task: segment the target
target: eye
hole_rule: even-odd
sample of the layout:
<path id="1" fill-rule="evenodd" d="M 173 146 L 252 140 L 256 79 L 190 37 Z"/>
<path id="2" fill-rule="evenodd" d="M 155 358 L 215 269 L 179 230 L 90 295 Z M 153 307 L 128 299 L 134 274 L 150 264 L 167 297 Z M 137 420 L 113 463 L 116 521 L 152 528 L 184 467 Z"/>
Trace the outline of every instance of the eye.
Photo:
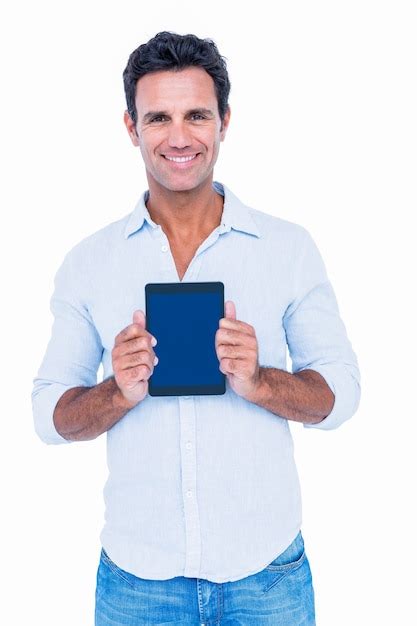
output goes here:
<path id="1" fill-rule="evenodd" d="M 159 116 L 154 116 L 150 121 L 151 123 L 156 122 L 165 121 L 166 117 L 162 115 L 157 115 Z"/>
<path id="2" fill-rule="evenodd" d="M 191 117 L 192 119 L 198 121 L 205 119 L 205 116 L 201 114 L 197 113 L 195 113 L 191 115 Z"/>

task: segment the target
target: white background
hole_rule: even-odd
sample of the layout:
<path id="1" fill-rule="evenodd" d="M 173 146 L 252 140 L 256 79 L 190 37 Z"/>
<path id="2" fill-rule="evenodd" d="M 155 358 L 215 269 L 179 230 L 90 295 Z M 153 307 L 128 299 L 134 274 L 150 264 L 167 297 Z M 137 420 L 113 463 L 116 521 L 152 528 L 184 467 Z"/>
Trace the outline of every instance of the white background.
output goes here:
<path id="1" fill-rule="evenodd" d="M 125 107 L 122 74 L 131 50 L 165 29 L 214 39 L 227 60 L 231 81 L 231 123 L 215 172 L 215 178 L 225 182 L 246 204 L 308 227 L 321 250 L 362 374 L 362 400 L 358 413 L 337 431 L 321 432 L 292 425 L 304 502 L 304 536 L 314 578 L 318 626 L 338 626 L 416 623 L 415 592 L 415 446 L 416 399 L 415 233 L 413 221 L 416 210 L 416 22 L 411 2 L 370 0 L 256 3 L 246 6 L 229 2 L 114 2 L 91 0 L 11 2 L 1 12 L 1 147 L 3 154 L 1 194 L 2 339 L 1 482 L 1 623 L 73 626 L 93 625 L 95 579 L 103 520 L 102 489 L 107 476 L 104 436 L 92 442 L 47 447 L 34 434 L 30 400 L 31 387 L 49 338 L 52 316 L 48 309 L 55 273 L 67 250 L 83 237 L 130 212 L 147 183 L 139 152 L 132 147 L 121 118 Z"/>

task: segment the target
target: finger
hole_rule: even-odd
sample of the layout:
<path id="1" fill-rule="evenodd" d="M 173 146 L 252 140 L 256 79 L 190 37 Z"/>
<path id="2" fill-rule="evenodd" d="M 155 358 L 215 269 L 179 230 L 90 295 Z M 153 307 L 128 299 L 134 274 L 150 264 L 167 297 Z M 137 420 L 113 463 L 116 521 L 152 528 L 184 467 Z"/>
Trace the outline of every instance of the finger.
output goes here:
<path id="1" fill-rule="evenodd" d="M 141 336 L 125 341 L 117 345 L 114 349 L 114 353 L 119 357 L 129 354 L 137 353 L 143 351 L 150 352 L 153 357 L 154 353 L 152 346 L 151 335 L 141 335 Z"/>
<path id="2" fill-rule="evenodd" d="M 223 345 L 242 345 L 244 337 L 248 337 L 246 335 L 244 336 L 240 332 L 233 330 L 220 329 L 216 331 L 215 339 L 215 343 L 216 347 Z"/>
<path id="3" fill-rule="evenodd" d="M 146 324 L 145 316 L 144 312 L 141 310 L 135 310 L 133 314 L 133 323 L 136 323 L 145 328 L 145 322 Z"/>
<path id="4" fill-rule="evenodd" d="M 141 325 L 136 323 L 132 323 L 125 328 L 116 336 L 115 341 L 115 346 L 127 341 L 128 341 L 137 337 L 146 336 L 152 340 L 153 336 Z M 154 345 L 156 345 L 156 339 L 154 338 Z"/>
<path id="5" fill-rule="evenodd" d="M 122 370 L 118 376 L 118 383 L 125 385 L 129 385 L 129 383 L 136 383 L 148 380 L 152 374 L 153 369 L 143 364 L 141 364 L 134 367 Z"/>
<path id="6" fill-rule="evenodd" d="M 221 328 L 216 331 L 215 338 L 215 343 L 217 346 L 222 344 L 231 345 L 246 345 L 250 347 L 257 345 L 257 340 L 255 335 L 244 332 L 240 330 L 230 329 Z"/>
<path id="7" fill-rule="evenodd" d="M 151 371 L 152 369 L 155 355 L 151 355 L 147 352 L 143 351 L 125 355 L 117 361 L 117 367 L 118 371 L 121 371 L 129 369 L 134 368 L 141 365 L 146 365 Z"/>
<path id="8" fill-rule="evenodd" d="M 236 310 L 234 302 L 230 300 L 225 302 L 225 317 L 228 319 L 236 320 Z"/>
<path id="9" fill-rule="evenodd" d="M 146 329 L 146 317 L 143 311 L 139 309 L 139 310 L 134 311 L 133 316 L 133 323 L 137 323 L 145 329 Z M 152 342 L 152 346 L 155 346 L 157 342 L 156 338 L 151 335 Z"/>
<path id="10" fill-rule="evenodd" d="M 256 352 L 252 349 L 242 346 L 228 345 L 222 344 L 217 347 L 217 354 L 219 359 L 226 358 L 242 360 L 249 359 L 253 356 L 255 359 Z"/>
<path id="11" fill-rule="evenodd" d="M 245 332 L 240 329 L 230 328 L 221 328 L 216 330 L 216 334 L 219 339 L 221 343 L 225 343 L 240 344 L 245 342 L 252 336 Z"/>
<path id="12" fill-rule="evenodd" d="M 240 320 L 237 320 L 229 318 L 221 318 L 219 322 L 219 327 L 224 328 L 229 328 L 239 330 L 247 334 L 254 334 L 254 327 L 249 324 Z"/>
<path id="13" fill-rule="evenodd" d="M 223 358 L 220 363 L 220 370 L 225 374 L 230 374 L 235 372 L 238 366 L 237 361 L 232 359 L 224 358 Z"/>

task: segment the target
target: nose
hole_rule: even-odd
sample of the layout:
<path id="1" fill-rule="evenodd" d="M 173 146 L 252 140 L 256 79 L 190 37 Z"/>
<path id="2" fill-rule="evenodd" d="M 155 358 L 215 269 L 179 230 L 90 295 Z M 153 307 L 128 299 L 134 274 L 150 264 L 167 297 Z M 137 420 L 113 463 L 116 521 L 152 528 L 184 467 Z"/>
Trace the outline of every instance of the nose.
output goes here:
<path id="1" fill-rule="evenodd" d="M 191 145 L 191 141 L 192 142 L 189 130 L 186 125 L 183 121 L 179 121 L 175 122 L 173 120 L 169 127 L 168 142 L 169 146 L 175 148 L 179 149 L 183 149 Z"/>

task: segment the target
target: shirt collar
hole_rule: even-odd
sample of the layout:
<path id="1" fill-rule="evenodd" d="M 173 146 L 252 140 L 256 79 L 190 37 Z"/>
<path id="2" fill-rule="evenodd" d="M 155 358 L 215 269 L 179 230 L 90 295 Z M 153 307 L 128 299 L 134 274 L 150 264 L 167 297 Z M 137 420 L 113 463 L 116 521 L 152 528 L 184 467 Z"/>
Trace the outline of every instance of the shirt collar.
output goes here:
<path id="1" fill-rule="evenodd" d="M 229 232 L 233 227 L 233 229 L 260 237 L 260 232 L 253 218 L 250 208 L 242 203 L 231 191 L 227 186 L 217 181 L 213 181 L 213 189 L 218 193 L 224 196 L 224 204 L 219 233 Z M 149 192 L 147 189 L 141 196 L 133 211 L 129 216 L 124 233 L 126 239 L 132 234 L 141 229 L 145 221 L 148 223 L 151 228 L 157 228 L 158 226 L 151 218 L 148 210 L 146 206 L 146 202 L 149 196 Z"/>

